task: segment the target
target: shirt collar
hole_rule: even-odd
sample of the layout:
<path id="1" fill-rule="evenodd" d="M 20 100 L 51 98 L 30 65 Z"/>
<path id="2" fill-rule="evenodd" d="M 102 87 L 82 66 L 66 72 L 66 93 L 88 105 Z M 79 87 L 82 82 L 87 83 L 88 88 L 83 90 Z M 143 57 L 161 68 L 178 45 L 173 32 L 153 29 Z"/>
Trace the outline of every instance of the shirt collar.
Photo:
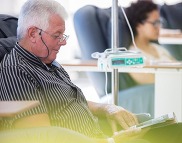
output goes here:
<path id="1" fill-rule="evenodd" d="M 29 61 L 35 65 L 41 66 L 43 68 L 47 68 L 45 69 L 49 70 L 54 67 L 55 69 L 55 67 L 59 68 L 61 66 L 55 61 L 53 61 L 50 65 L 52 66 L 49 66 L 44 63 L 37 57 L 33 54 L 28 51 L 19 45 L 18 42 L 15 44 L 15 50 L 25 59 Z"/>

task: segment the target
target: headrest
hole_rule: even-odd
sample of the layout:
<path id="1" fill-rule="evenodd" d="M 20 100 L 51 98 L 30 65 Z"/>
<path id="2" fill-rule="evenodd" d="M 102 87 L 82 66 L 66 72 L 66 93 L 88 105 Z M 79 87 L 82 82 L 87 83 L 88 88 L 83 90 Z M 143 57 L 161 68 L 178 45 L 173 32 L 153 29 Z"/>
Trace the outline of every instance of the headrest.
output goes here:
<path id="1" fill-rule="evenodd" d="M 16 36 L 12 36 L 14 37 L 2 38 L 0 38 L 0 63 L 6 53 L 10 53 L 10 52 L 14 47 L 14 46 L 17 41 L 17 40 Z"/>
<path id="2" fill-rule="evenodd" d="M 178 3 L 173 5 L 169 5 L 165 4 L 161 6 L 160 13 L 161 11 L 161 17 L 163 18 L 164 22 L 164 27 L 166 28 L 177 29 L 181 29 L 182 31 L 182 17 L 181 19 L 182 11 L 182 2 L 180 3 Z"/>
<path id="3" fill-rule="evenodd" d="M 102 31 L 104 35 L 106 40 L 109 43 L 107 43 L 110 48 L 111 48 L 111 42 L 112 30 L 111 32 L 112 27 L 111 10 L 111 8 L 101 9 L 102 8 L 97 8 L 97 14 L 99 23 Z M 118 32 L 119 36 L 119 47 L 124 47 L 128 48 L 131 42 L 131 35 L 127 24 L 121 8 L 119 6 L 118 9 L 118 28 L 119 34 Z"/>

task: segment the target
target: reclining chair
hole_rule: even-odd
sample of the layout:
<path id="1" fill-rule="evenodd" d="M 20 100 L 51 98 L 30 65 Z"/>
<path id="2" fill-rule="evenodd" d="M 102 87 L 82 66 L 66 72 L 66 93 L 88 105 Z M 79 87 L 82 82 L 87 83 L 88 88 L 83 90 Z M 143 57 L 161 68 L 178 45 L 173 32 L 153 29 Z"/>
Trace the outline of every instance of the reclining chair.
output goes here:
<path id="1" fill-rule="evenodd" d="M 95 52 L 104 52 L 106 49 L 111 48 L 111 8 L 102 9 L 92 5 L 88 5 L 79 9 L 74 15 L 74 24 L 77 37 L 78 41 L 81 51 L 81 60 L 92 60 L 91 54 Z M 119 94 L 118 105 L 123 107 L 134 113 L 150 113 L 153 117 L 154 113 L 154 84 L 138 85 L 131 77 L 128 73 L 119 73 L 119 90 L 120 88 Z M 105 74 L 101 72 L 88 72 L 88 77 L 91 82 L 96 90 L 102 102 L 107 101 L 105 98 Z M 129 30 L 122 12 L 119 7 L 118 13 L 119 19 L 118 18 L 119 32 L 119 47 L 128 47 L 130 43 L 131 39 Z M 111 91 L 111 75 L 112 74 L 108 73 L 108 83 L 107 90 L 109 94 Z"/>
<path id="2" fill-rule="evenodd" d="M 2 130 L 1 127 L 1 121 L 3 117 L 0 116 L 0 143 L 50 143 L 87 143 L 93 143 L 93 140 L 90 139 L 83 135 L 71 130 L 63 128 L 53 127 L 44 127 L 30 128 L 11 130 Z M 9 15 L 0 14 L 0 20 L 4 19 L 4 21 L 0 21 L 0 63 L 6 53 L 10 53 L 11 49 L 12 49 L 17 41 L 16 35 L 17 19 L 16 17 L 8 16 Z M 4 110 L 7 107 L 3 107 Z M 0 68 L 0 72 L 1 74 L 1 70 Z M 1 105 L 1 101 L 0 99 L 0 103 Z"/>

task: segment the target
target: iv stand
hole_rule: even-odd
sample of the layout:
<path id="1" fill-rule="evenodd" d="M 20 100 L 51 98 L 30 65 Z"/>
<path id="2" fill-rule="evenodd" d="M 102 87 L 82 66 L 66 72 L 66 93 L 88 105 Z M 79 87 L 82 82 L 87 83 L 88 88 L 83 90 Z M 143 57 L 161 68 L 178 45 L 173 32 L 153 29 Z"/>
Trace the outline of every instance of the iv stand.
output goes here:
<path id="1" fill-rule="evenodd" d="M 111 19 L 112 20 L 111 23 L 111 46 L 113 51 L 117 51 L 115 50 L 117 49 L 119 45 L 118 30 L 118 0 L 112 0 L 112 4 Z M 118 101 L 119 87 L 119 74 L 118 69 L 114 69 L 113 68 L 111 77 L 112 79 L 112 89 L 113 103 L 116 105 L 118 105 Z"/>

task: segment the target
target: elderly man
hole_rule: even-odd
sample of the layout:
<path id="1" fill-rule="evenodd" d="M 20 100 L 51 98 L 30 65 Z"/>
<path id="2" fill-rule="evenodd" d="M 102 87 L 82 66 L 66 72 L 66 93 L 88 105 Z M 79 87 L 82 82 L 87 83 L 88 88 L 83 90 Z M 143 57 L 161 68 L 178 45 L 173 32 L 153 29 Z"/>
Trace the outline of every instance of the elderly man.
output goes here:
<path id="1" fill-rule="evenodd" d="M 102 116 L 108 118 L 115 132 L 117 123 L 125 129 L 138 123 L 135 115 L 120 107 L 114 105 L 102 104 L 86 101 L 81 89 L 72 83 L 69 76 L 62 66 L 55 61 L 57 53 L 59 52 L 60 47 L 66 45 L 66 41 L 69 37 L 64 34 L 65 30 L 65 23 L 66 13 L 63 7 L 58 2 L 51 0 L 28 0 L 23 6 L 19 15 L 17 34 L 18 41 L 11 53 L 5 56 L 0 66 L 0 100 L 36 100 L 40 101 L 40 106 L 18 115 L 8 120 L 4 119 L 3 122 L 3 127 L 7 129 L 16 128 L 38 127 L 45 126 L 55 126 L 67 128 L 78 132 L 92 138 L 101 138 L 105 137 L 99 126 L 97 116 Z M 119 142 L 125 139 L 127 135 L 138 132 L 138 130 L 130 130 L 125 133 L 119 133 L 112 138 L 108 138 L 110 142 L 114 141 Z M 104 138 L 101 142 L 108 142 Z"/>

